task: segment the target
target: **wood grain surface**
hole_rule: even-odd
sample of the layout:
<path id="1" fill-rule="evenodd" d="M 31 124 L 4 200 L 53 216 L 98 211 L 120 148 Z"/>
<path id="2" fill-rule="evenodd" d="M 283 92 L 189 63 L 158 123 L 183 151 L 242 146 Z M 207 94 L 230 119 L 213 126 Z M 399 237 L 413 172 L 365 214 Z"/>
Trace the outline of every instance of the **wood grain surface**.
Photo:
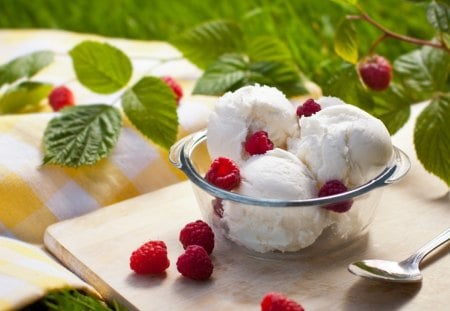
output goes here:
<path id="1" fill-rule="evenodd" d="M 354 245 L 319 258 L 303 258 L 295 260 L 267 260 L 251 257 L 237 249 L 230 243 L 219 239 L 212 257 L 215 268 L 211 280 L 204 282 L 191 281 L 180 276 L 176 269 L 175 262 L 182 249 L 178 241 L 179 230 L 186 223 L 200 218 L 189 184 L 185 182 L 123 202 L 82 217 L 53 225 L 48 229 L 45 239 L 46 247 L 67 266 L 95 287 L 106 297 L 117 299 L 131 309 L 150 310 L 259 310 L 259 301 L 267 291 L 279 291 L 297 300 L 308 310 L 394 310 L 402 308 L 406 310 L 447 310 L 450 299 L 450 256 L 444 256 L 450 248 L 445 246 L 423 262 L 424 281 L 418 285 L 405 285 L 381 283 L 358 278 L 347 272 L 346 266 L 355 259 L 368 258 L 402 259 L 448 226 L 450 217 L 448 197 L 434 197 L 432 208 L 422 196 L 410 193 L 408 187 L 401 183 L 386 189 L 376 217 L 367 236 Z M 132 273 L 128 266 L 129 255 L 137 246 L 150 239 L 161 239 L 167 242 L 171 264 L 166 274 L 160 277 L 139 276 Z"/>

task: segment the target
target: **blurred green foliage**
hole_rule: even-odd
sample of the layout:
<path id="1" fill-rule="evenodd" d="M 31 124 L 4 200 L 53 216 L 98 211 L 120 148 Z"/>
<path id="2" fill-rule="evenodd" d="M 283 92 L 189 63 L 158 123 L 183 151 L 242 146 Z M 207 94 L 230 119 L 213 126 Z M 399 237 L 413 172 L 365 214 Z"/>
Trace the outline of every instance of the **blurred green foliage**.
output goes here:
<path id="1" fill-rule="evenodd" d="M 239 22 L 248 36 L 261 35 L 274 35 L 286 42 L 291 50 L 298 65 L 313 80 L 320 83 L 327 75 L 327 70 L 333 62 L 340 62 L 333 50 L 333 38 L 337 26 L 344 16 L 352 13 L 331 0 L 230 0 L 226 1 L 206 0 L 173 1 L 161 0 L 76 0 L 72 1 L 50 0 L 0 0 L 0 28 L 54 28 L 79 32 L 100 34 L 106 36 L 150 40 L 168 40 L 186 29 L 205 21 L 216 19 L 231 19 Z M 427 39 L 434 33 L 425 16 L 425 3 L 415 1 L 397 0 L 368 0 L 361 3 L 364 9 L 379 22 L 389 28 L 406 35 Z M 408 44 L 387 40 L 377 48 L 377 52 L 393 59 L 399 55 L 416 47 Z M 360 56 L 366 54 L 371 43 L 380 33 L 371 26 L 361 22 L 358 31 L 360 35 Z"/>

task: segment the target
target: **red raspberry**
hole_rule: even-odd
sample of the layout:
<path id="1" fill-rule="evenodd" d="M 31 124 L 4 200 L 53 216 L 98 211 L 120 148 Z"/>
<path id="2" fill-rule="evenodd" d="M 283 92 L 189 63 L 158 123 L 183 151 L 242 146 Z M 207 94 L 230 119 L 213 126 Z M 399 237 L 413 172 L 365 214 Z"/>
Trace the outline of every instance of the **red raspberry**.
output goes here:
<path id="1" fill-rule="evenodd" d="M 204 280 L 208 279 L 211 275 L 213 271 L 213 266 L 208 254 L 203 247 L 196 245 L 191 245 L 186 248 L 184 253 L 178 258 L 177 263 L 177 270 L 184 276 L 191 279 L 198 280 Z"/>
<path id="2" fill-rule="evenodd" d="M 169 76 L 165 76 L 161 78 L 172 90 L 175 95 L 177 103 L 178 105 L 183 95 L 183 91 L 181 85 L 175 80 L 171 77 Z"/>
<path id="3" fill-rule="evenodd" d="M 303 103 L 303 105 L 298 106 L 296 112 L 296 113 L 299 118 L 303 117 L 301 116 L 308 117 L 316 113 L 321 110 L 321 108 L 320 104 L 316 103 L 312 98 L 310 98 Z"/>
<path id="4" fill-rule="evenodd" d="M 388 60 L 381 56 L 377 55 L 373 55 L 365 58 L 359 63 L 358 68 L 359 74 L 365 85 L 369 88 L 376 91 L 382 91 L 388 87 L 392 78 L 392 67 Z"/>
<path id="5" fill-rule="evenodd" d="M 190 245 L 197 245 L 201 246 L 205 249 L 208 254 L 212 254 L 211 253 L 214 247 L 214 234 L 210 226 L 206 223 L 198 219 L 197 221 L 189 223 L 180 231 L 179 239 L 185 249 Z"/>
<path id="6" fill-rule="evenodd" d="M 156 274 L 164 272 L 168 268 L 170 264 L 169 260 L 167 256 L 167 249 L 166 244 L 162 241 L 149 241 L 141 246 L 136 250 L 132 254 L 130 258 L 130 268 L 138 274 Z"/>
<path id="7" fill-rule="evenodd" d="M 48 98 L 50 106 L 51 106 L 54 111 L 58 111 L 65 107 L 74 105 L 74 98 L 73 94 L 70 89 L 64 86 L 60 86 L 53 89 Z"/>
<path id="8" fill-rule="evenodd" d="M 268 292 L 263 298 L 261 302 L 261 311 L 304 311 L 304 308 L 299 304 L 293 300 L 290 299 L 279 293 L 273 292 Z"/>
<path id="9" fill-rule="evenodd" d="M 342 193 L 347 191 L 347 187 L 339 180 L 330 180 L 325 183 L 320 189 L 318 195 L 319 197 L 323 197 L 337 194 Z M 324 208 L 335 212 L 342 213 L 348 211 L 351 207 L 354 201 L 350 200 L 345 200 L 347 201 L 343 201 L 322 206 Z"/>
<path id="10" fill-rule="evenodd" d="M 262 154 L 266 153 L 269 150 L 273 150 L 274 146 L 272 142 L 268 137 L 268 133 L 264 131 L 257 131 L 247 138 L 247 139 L 244 146 L 246 151 L 251 155 Z"/>
<path id="11" fill-rule="evenodd" d="M 241 180 L 239 168 L 237 166 L 231 159 L 224 157 L 217 157 L 212 163 L 205 177 L 207 181 L 213 184 L 218 187 L 226 190 L 230 190 L 238 186 Z"/>

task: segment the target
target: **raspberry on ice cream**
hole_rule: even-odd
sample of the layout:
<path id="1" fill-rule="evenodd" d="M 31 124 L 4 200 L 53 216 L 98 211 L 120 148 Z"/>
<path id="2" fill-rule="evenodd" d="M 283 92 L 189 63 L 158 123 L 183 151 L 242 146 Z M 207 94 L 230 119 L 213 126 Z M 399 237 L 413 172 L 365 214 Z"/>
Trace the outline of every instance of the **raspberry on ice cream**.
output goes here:
<path id="1" fill-rule="evenodd" d="M 347 187 L 339 180 L 332 180 L 326 182 L 320 189 L 318 195 L 319 197 L 323 197 L 337 194 L 342 193 L 347 191 Z M 335 212 L 342 213 L 348 211 L 351 207 L 354 202 L 350 199 L 351 200 L 347 200 L 322 206 L 324 208 Z"/>
<path id="2" fill-rule="evenodd" d="M 257 131 L 247 138 L 246 142 L 245 143 L 245 150 L 251 155 L 259 154 L 263 154 L 267 152 L 269 150 L 273 150 L 274 146 L 272 142 L 268 137 L 268 136 L 267 132 L 263 131 Z"/>
<path id="3" fill-rule="evenodd" d="M 179 239 L 185 249 L 190 245 L 197 245 L 202 246 L 206 250 L 208 254 L 212 254 L 211 253 L 214 247 L 214 234 L 210 226 L 206 223 L 201 220 L 197 220 L 197 221 L 189 223 L 181 230 L 179 235 Z"/>
<path id="4" fill-rule="evenodd" d="M 230 190 L 238 186 L 240 182 L 240 173 L 239 169 L 235 163 L 231 159 L 224 157 L 219 157 L 212 162 L 210 168 L 206 174 L 205 178 L 211 183 L 218 187 L 226 190 Z"/>
<path id="5" fill-rule="evenodd" d="M 306 101 L 301 105 L 297 107 L 296 113 L 298 117 L 308 117 L 316 113 L 321 110 L 321 108 L 320 104 L 319 104 L 312 99 L 311 98 Z"/>

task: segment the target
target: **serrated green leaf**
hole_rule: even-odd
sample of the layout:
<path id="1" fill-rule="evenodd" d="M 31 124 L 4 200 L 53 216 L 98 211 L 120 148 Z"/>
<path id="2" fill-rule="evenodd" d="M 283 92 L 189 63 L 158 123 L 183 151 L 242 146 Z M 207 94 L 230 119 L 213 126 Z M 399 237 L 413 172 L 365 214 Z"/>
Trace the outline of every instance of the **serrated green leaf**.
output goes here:
<path id="1" fill-rule="evenodd" d="M 293 58 L 291 53 L 289 49 L 285 44 L 285 43 L 276 37 L 268 36 L 259 36 L 249 41 L 247 52 L 251 60 L 256 62 L 258 61 L 293 62 Z"/>
<path id="2" fill-rule="evenodd" d="M 258 83 L 276 87 L 288 96 L 300 95 L 306 93 L 300 74 L 295 67 L 290 67 L 288 63 L 268 61 L 251 62 L 249 59 L 242 55 L 236 54 L 225 54 L 205 70 L 204 74 L 198 80 L 193 91 L 194 94 L 212 95 L 221 95 L 228 91 L 233 91 L 243 86 Z"/>
<path id="3" fill-rule="evenodd" d="M 130 60 L 127 55 L 117 48 L 106 43 L 102 43 L 91 41 L 84 41 L 73 48 L 69 53 L 72 59 L 74 68 L 79 82 L 94 92 L 102 94 L 109 94 L 118 91 L 126 85 L 130 79 L 132 74 L 132 65 Z"/>
<path id="4" fill-rule="evenodd" d="M 54 58 L 53 52 L 49 51 L 38 51 L 19 57 L 18 57 L 0 67 L 0 87 L 5 84 L 14 82 L 22 78 L 30 78 L 38 72 L 53 62 Z"/>
<path id="5" fill-rule="evenodd" d="M 18 113 L 25 109 L 31 109 L 39 104 L 42 99 L 46 98 L 51 91 L 53 87 L 51 84 L 40 83 L 40 82 L 25 81 L 6 90 L 6 91 L 0 99 L 0 114 Z"/>
<path id="6" fill-rule="evenodd" d="M 398 78 L 406 88 L 411 90 L 411 92 L 420 93 L 423 98 L 427 98 L 437 91 L 445 91 L 447 78 L 448 78 L 450 67 L 450 54 L 442 50 L 429 47 L 423 47 L 419 50 L 415 50 L 396 59 L 394 63 L 394 76 Z"/>
<path id="7" fill-rule="evenodd" d="M 376 93 L 373 97 L 374 105 L 372 110 L 370 113 L 383 121 L 391 135 L 397 132 L 409 119 L 411 110 L 410 108 L 411 102 L 407 93 L 405 94 L 401 87 L 391 82 L 390 88 L 382 93 Z"/>
<path id="8" fill-rule="evenodd" d="M 426 108 L 418 116 L 414 131 L 414 142 L 416 151 L 418 158 L 422 164 L 428 171 L 444 180 L 450 186 L 450 109 L 450 95 L 446 94 L 432 100 Z"/>
<path id="9" fill-rule="evenodd" d="M 330 78 L 323 86 L 323 95 L 335 96 L 340 98 L 347 103 L 357 106 L 369 112 L 373 111 L 375 104 L 370 93 L 361 85 L 358 74 L 354 65 L 346 63 L 333 75 Z"/>
<path id="10" fill-rule="evenodd" d="M 154 77 L 144 77 L 122 95 L 122 105 L 125 113 L 137 129 L 154 142 L 167 149 L 175 142 L 177 133 L 178 123 L 176 108 L 176 102 L 175 97 L 172 91 L 161 79 Z"/>
<path id="11" fill-rule="evenodd" d="M 245 85 L 246 76 L 249 76 L 248 64 L 241 55 L 233 54 L 225 54 L 206 69 L 204 73 L 197 81 L 192 94 L 214 95 L 221 95 L 228 91 L 231 91 Z"/>
<path id="12" fill-rule="evenodd" d="M 122 127 L 122 121 L 120 111 L 112 106 L 103 104 L 93 104 L 91 105 L 83 105 L 66 108 L 61 111 L 61 115 L 54 118 L 49 122 L 44 133 L 44 164 L 55 164 L 72 167 L 78 167 L 82 165 L 92 165 L 109 155 L 116 144 Z"/>
<path id="13" fill-rule="evenodd" d="M 182 52 L 185 57 L 200 68 L 204 69 L 216 60 L 221 55 L 228 53 L 242 52 L 244 45 L 243 33 L 239 25 L 235 22 L 223 20 L 218 20 L 201 24 L 188 30 L 170 41 L 174 46 Z"/>
<path id="14" fill-rule="evenodd" d="M 335 51 L 338 55 L 349 63 L 356 64 L 358 60 L 358 43 L 357 32 L 354 24 L 351 20 L 344 19 L 340 24 L 337 29 L 334 41 L 334 47 Z"/>
<path id="15" fill-rule="evenodd" d="M 450 33 L 450 6 L 442 2 L 433 1 L 428 5 L 427 12 L 427 19 L 430 24 L 437 30 L 443 32 Z"/>

